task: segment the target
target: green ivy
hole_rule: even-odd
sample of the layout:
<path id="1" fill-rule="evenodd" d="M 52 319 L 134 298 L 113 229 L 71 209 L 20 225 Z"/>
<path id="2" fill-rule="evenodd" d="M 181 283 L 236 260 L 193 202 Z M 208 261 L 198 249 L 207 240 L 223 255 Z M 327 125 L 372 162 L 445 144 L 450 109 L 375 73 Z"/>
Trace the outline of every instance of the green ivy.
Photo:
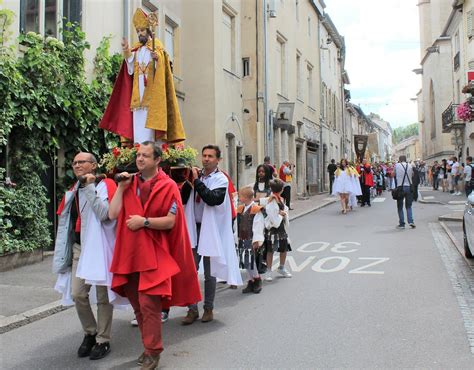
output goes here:
<path id="1" fill-rule="evenodd" d="M 47 163 L 55 162 L 58 149 L 62 149 L 65 156 L 66 176 L 58 181 L 57 190 L 59 198 L 74 179 L 69 165 L 77 151 L 88 151 L 99 157 L 119 142 L 118 137 L 98 128 L 122 59 L 120 55 L 109 56 L 110 37 L 105 37 L 98 48 L 94 62 L 95 72 L 94 78 L 89 84 L 84 74 L 84 51 L 90 48 L 84 33 L 77 24 L 68 23 L 62 33 L 62 41 L 49 37 L 45 38 L 33 32 L 22 34 L 17 38 L 22 56 L 3 46 L 5 31 L 0 27 L 0 118 L 0 155 L 5 155 L 5 147 L 9 146 L 8 156 L 12 181 L 18 185 L 13 188 L 5 185 L 5 168 L 0 167 L 0 253 L 30 250 L 42 247 L 48 247 L 51 243 L 50 225 L 47 218 L 47 205 L 52 200 L 47 198 L 45 189 L 41 183 L 41 177 L 47 168 Z"/>

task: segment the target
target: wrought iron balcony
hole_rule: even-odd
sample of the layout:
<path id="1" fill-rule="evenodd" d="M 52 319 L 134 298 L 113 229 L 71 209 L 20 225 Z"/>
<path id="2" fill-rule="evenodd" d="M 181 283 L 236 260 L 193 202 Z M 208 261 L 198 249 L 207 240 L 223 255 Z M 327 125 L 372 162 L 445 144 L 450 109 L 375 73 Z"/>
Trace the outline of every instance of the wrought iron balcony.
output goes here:
<path id="1" fill-rule="evenodd" d="M 458 117 L 457 112 L 457 107 L 461 104 L 457 104 L 451 103 L 448 107 L 442 114 L 442 131 L 443 133 L 447 133 L 451 132 L 452 129 L 456 128 L 460 128 L 465 126 L 465 122 Z"/>

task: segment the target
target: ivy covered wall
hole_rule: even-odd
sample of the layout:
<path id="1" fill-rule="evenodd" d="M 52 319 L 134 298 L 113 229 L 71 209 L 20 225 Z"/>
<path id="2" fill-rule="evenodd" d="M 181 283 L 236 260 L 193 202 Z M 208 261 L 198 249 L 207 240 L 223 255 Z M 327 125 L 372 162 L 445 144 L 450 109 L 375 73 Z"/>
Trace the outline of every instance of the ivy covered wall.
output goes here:
<path id="1" fill-rule="evenodd" d="M 63 175 L 56 179 L 55 190 L 59 197 L 72 184 L 73 176 L 70 164 L 74 155 L 79 151 L 88 151 L 99 157 L 110 148 L 118 144 L 118 138 L 101 130 L 98 126 L 109 98 L 114 81 L 122 60 L 120 55 L 109 56 L 109 38 L 104 38 L 97 51 L 95 62 L 95 73 L 92 82 L 88 83 L 84 74 L 84 50 L 90 47 L 85 35 L 77 25 L 67 24 L 62 33 L 62 41 L 30 32 L 19 36 L 18 47 L 4 47 L 7 31 L 13 15 L 2 10 L 0 16 L 5 22 L 0 22 L 0 231 L 0 254 L 16 251 L 24 251 L 51 247 L 51 220 L 48 220 L 47 207 L 53 202 L 42 180 L 46 173 L 52 174 L 51 164 L 57 163 L 59 152 L 64 168 Z"/>

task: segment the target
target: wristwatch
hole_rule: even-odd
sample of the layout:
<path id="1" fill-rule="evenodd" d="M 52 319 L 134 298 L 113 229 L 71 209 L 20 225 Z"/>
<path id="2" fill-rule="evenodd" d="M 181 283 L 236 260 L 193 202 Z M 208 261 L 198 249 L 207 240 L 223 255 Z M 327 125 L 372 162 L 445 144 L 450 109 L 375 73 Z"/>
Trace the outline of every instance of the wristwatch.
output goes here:
<path id="1" fill-rule="evenodd" d="M 148 219 L 149 218 L 145 218 L 144 223 L 144 227 L 149 227 L 150 225 L 150 223 Z"/>

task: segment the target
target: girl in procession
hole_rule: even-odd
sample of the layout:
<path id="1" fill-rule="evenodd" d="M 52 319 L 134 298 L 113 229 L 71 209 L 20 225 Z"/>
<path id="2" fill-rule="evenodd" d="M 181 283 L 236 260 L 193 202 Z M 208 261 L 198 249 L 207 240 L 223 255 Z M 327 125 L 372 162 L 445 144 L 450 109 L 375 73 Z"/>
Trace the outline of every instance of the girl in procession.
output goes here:
<path id="1" fill-rule="evenodd" d="M 289 219 L 288 208 L 285 204 L 281 194 L 283 191 L 283 182 L 278 179 L 273 179 L 270 183 L 271 194 L 269 198 L 261 198 L 259 203 L 265 207 L 265 243 L 267 267 L 268 271 L 265 280 L 268 281 L 273 281 L 272 273 L 273 253 L 277 250 L 280 254 L 280 265 L 277 271 L 284 277 L 288 278 L 292 277 L 291 273 L 286 270 L 285 265 L 287 252 L 291 250 L 288 234 L 289 224 Z"/>
<path id="2" fill-rule="evenodd" d="M 357 179 L 349 167 L 347 159 L 342 159 L 338 168 L 335 173 L 335 178 L 333 186 L 333 195 L 339 195 L 343 214 L 347 213 L 349 209 L 349 198 L 352 194 L 356 195 L 356 188 L 353 180 Z"/>

